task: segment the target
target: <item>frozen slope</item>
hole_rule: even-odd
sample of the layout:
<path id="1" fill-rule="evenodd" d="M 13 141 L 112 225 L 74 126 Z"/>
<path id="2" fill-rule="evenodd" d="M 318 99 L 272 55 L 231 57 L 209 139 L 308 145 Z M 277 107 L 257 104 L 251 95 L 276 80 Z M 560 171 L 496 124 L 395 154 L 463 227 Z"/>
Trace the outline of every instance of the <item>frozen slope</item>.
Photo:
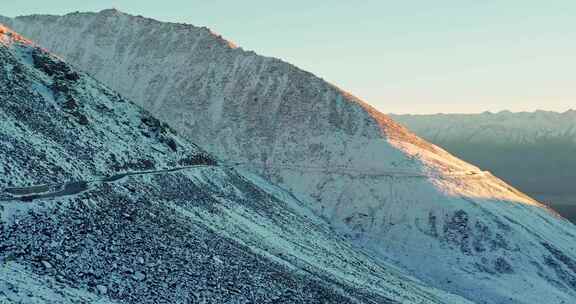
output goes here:
<path id="1" fill-rule="evenodd" d="M 328 224 L 287 193 L 252 174 L 246 176 L 216 161 L 197 147 L 180 138 L 166 125 L 104 86 L 6 28 L 0 26 L 0 303 L 11 303 L 464 303 L 464 299 L 426 286 L 386 264 L 373 260 L 336 235 Z"/>
<path id="2" fill-rule="evenodd" d="M 391 261 L 431 285 L 454 292 L 479 303 L 568 303 L 576 298 L 576 230 L 573 225 L 488 173 L 458 159 L 441 149 L 424 141 L 362 101 L 319 78 L 282 61 L 242 50 L 207 29 L 183 24 L 164 23 L 111 10 L 98 13 L 76 13 L 63 16 L 34 15 L 5 21 L 110 86 L 138 102 L 210 152 L 264 174 L 303 200 L 308 202 L 340 231 L 384 260 Z"/>

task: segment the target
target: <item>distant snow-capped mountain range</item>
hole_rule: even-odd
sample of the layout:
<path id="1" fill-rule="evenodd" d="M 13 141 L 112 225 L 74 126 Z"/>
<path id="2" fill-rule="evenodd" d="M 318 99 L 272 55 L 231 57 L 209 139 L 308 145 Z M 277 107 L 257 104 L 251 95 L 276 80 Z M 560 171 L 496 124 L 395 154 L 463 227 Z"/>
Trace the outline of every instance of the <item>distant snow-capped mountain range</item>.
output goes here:
<path id="1" fill-rule="evenodd" d="M 460 157 L 491 171 L 525 192 L 548 203 L 569 219 L 576 223 L 576 191 L 573 184 L 576 179 L 576 114 L 575 109 L 561 113 L 546 111 L 526 112 L 514 113 L 507 111 L 497 113 L 467 114 L 403 115 L 391 115 L 394 119 L 402 123 L 424 138 L 447 149 Z"/>
<path id="2" fill-rule="evenodd" d="M 183 135 L 218 157 L 242 164 L 247 170 L 264 175 L 308 204 L 337 230 L 375 258 L 394 264 L 402 271 L 418 278 L 425 284 L 456 294 L 476 303 L 568 303 L 576 297 L 576 227 L 539 203 L 486 172 L 455 157 L 444 150 L 423 140 L 358 98 L 309 73 L 282 61 L 242 50 L 208 29 L 184 24 L 164 23 L 111 10 L 98 13 L 75 13 L 62 16 L 35 15 L 1 20 L 63 58 L 141 105 Z"/>
<path id="3" fill-rule="evenodd" d="M 539 110 L 534 112 L 517 112 L 503 111 L 495 113 L 489 112 L 478 114 L 458 114 L 400 115 L 390 114 L 393 118 L 409 126 L 413 131 L 426 138 L 441 142 L 454 141 L 467 141 L 473 143 L 477 142 L 530 144 L 549 139 L 553 140 L 561 138 L 576 145 L 576 110 L 569 110 L 561 113 L 557 112 Z"/>

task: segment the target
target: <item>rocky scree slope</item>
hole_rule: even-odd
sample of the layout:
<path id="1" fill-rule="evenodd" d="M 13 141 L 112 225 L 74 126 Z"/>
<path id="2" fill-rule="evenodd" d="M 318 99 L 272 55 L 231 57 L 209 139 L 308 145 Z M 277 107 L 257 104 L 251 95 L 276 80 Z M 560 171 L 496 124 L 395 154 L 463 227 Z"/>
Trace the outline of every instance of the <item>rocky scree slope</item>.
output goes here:
<path id="1" fill-rule="evenodd" d="M 242 50 L 208 29 L 184 24 L 164 23 L 111 10 L 96 13 L 75 13 L 62 16 L 35 15 L 3 20 L 154 113 L 182 134 L 217 156 L 246 164 L 246 168 L 261 173 L 307 202 L 339 231 L 380 259 L 392 262 L 427 283 L 458 294 L 479 303 L 560 303 L 573 300 L 576 295 L 576 277 L 575 226 L 489 173 L 456 158 L 445 151 L 421 139 L 362 101 L 319 78 L 282 61 Z"/>
<path id="2" fill-rule="evenodd" d="M 462 303 L 463 299 L 425 286 L 382 263 L 377 263 L 335 235 L 329 226 L 289 194 L 253 175 L 243 175 L 232 169 L 221 166 L 207 154 L 178 136 L 171 129 L 116 93 L 5 27 L 0 27 L 0 198 L 0 302 L 41 303 L 429 303 Z M 98 177 L 141 171 L 154 173 L 129 176 L 106 183 L 96 184 L 80 194 L 23 200 L 21 194 L 51 191 L 63 183 L 88 181 Z M 197 167 L 172 172 L 167 170 L 190 165 Z"/>

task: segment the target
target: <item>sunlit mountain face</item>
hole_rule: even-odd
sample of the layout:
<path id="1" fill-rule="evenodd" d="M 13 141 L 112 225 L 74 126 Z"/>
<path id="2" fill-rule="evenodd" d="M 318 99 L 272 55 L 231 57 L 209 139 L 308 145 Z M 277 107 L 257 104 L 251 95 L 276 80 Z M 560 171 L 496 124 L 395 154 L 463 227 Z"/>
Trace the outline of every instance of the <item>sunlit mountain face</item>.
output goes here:
<path id="1" fill-rule="evenodd" d="M 231 164 L 242 169 L 242 173 L 262 175 L 266 180 L 290 192 L 284 197 L 293 197 L 331 225 L 326 234 L 338 239 L 344 238 L 374 261 L 384 262 L 400 272 L 414 276 L 424 285 L 435 288 L 433 293 L 416 294 L 426 297 L 420 303 L 467 300 L 474 303 L 569 303 L 576 295 L 576 227 L 552 210 L 504 182 L 490 172 L 461 160 L 443 149 L 424 140 L 361 100 L 310 73 L 277 59 L 262 56 L 236 47 L 207 29 L 183 24 L 165 23 L 112 10 L 106 10 L 99 13 L 76 13 L 63 16 L 28 16 L 3 20 L 36 42 L 136 102 L 185 138 L 199 144 L 223 164 Z M 310 265 L 322 262 L 320 269 L 330 264 L 329 259 L 317 256 L 315 246 L 303 246 L 295 238 L 292 244 L 310 254 Z M 283 232 L 270 239 L 262 228 L 249 231 L 260 231 L 262 239 L 274 244 Z M 358 301 L 370 303 L 370 295 L 356 294 Z M 272 219 L 285 224 L 287 214 Z M 267 217 L 254 217 L 251 222 L 257 223 Z M 383 268 L 366 273 L 381 274 Z M 326 275 L 338 277 L 341 270 Z M 303 235 L 313 229 L 293 233 Z M 379 298 L 371 302 L 387 303 Z M 379 295 L 389 297 L 383 290 Z"/>

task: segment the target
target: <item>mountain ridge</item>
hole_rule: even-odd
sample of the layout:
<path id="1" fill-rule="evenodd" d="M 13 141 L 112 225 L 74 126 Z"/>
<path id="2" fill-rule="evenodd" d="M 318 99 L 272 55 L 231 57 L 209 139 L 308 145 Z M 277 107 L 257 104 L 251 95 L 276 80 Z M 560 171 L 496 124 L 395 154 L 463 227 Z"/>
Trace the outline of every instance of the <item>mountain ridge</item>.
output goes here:
<path id="1" fill-rule="evenodd" d="M 517 112 L 503 111 L 495 113 L 463 114 L 406 114 L 402 115 L 390 114 L 394 117 L 415 129 L 424 137 L 444 140 L 453 139 L 458 136 L 468 137 L 472 140 L 488 139 L 481 136 L 495 136 L 489 139 L 493 141 L 499 139 L 504 142 L 511 140 L 517 141 L 532 142 L 541 137 L 566 136 L 576 137 L 576 126 L 574 122 L 576 118 L 576 110 L 569 110 L 561 112 L 536 110 L 532 112 Z M 433 136 L 430 129 L 424 134 L 425 127 L 434 127 L 437 131 Z M 475 138 L 470 134 L 477 131 Z M 418 125 L 419 122 L 425 123 L 425 126 Z"/>
<path id="2" fill-rule="evenodd" d="M 0 147 L 0 263 L 0 302 L 51 303 L 134 303 L 187 302 L 266 303 L 282 301 L 293 303 L 327 302 L 350 303 L 446 303 L 461 303 L 465 299 L 429 287 L 356 250 L 345 240 L 335 235 L 328 224 L 288 193 L 260 178 L 217 164 L 216 160 L 197 146 L 181 138 L 165 124 L 84 73 L 76 70 L 65 62 L 10 31 L 0 27 Z M 65 192 L 70 187 L 80 187 L 80 191 Z M 27 194 L 41 194 L 32 199 Z"/>
<path id="3" fill-rule="evenodd" d="M 391 261 L 430 285 L 458 294 L 478 303 L 529 303 L 535 299 L 558 303 L 574 298 L 575 292 L 569 281 L 575 275 L 562 261 L 573 261 L 576 257 L 572 245 L 575 233 L 572 225 L 492 175 L 453 156 L 444 150 L 424 141 L 357 98 L 311 74 L 279 60 L 232 48 L 205 31 L 175 24 L 168 24 L 123 14 L 116 16 L 94 13 L 45 18 L 38 15 L 7 20 L 14 27 L 132 99 L 170 124 L 174 129 L 221 158 L 254 165 L 245 168 L 261 174 L 290 191 L 329 221 L 335 229 L 383 260 Z M 409 172 L 417 175 L 394 175 L 389 172 Z M 366 174 L 368 167 L 381 174 Z"/>

